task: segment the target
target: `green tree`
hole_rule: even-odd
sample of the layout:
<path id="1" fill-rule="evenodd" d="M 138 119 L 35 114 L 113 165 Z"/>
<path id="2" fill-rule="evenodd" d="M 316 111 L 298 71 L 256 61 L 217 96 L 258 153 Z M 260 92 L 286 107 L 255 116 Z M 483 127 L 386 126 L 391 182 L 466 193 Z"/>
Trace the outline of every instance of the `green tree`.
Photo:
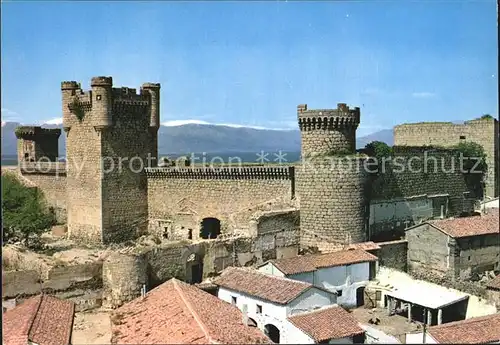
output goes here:
<path id="1" fill-rule="evenodd" d="M 367 144 L 364 149 L 364 153 L 365 153 L 369 156 L 377 158 L 378 162 L 382 162 L 382 158 L 384 157 L 388 157 L 392 156 L 393 152 L 392 147 L 385 143 L 380 141 L 374 141 Z"/>
<path id="2" fill-rule="evenodd" d="M 485 114 L 479 119 L 494 119 L 492 118 L 494 117 L 489 114 Z"/>
<path id="3" fill-rule="evenodd" d="M 461 142 L 453 147 L 458 153 L 462 155 L 463 165 L 464 169 L 470 172 L 469 170 L 474 169 L 471 173 L 478 172 L 486 172 L 487 169 L 486 156 L 483 146 L 477 143 L 473 142 Z"/>
<path id="4" fill-rule="evenodd" d="M 28 247 L 36 243 L 42 233 L 50 228 L 55 222 L 54 215 L 46 209 L 43 200 L 41 193 L 35 188 L 29 188 L 21 184 L 14 176 L 8 175 L 1 175 L 2 189 L 2 225 L 4 244 L 10 241 L 23 240 Z"/>

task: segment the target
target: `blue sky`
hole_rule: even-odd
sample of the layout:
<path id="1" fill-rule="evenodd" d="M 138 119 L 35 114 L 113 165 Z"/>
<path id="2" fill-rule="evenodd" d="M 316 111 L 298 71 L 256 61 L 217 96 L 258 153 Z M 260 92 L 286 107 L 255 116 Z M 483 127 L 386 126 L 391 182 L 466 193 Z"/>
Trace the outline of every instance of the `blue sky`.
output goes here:
<path id="1" fill-rule="evenodd" d="M 330 108 L 341 102 L 361 107 L 361 125 L 358 133 L 362 135 L 405 122 L 465 120 L 487 113 L 497 116 L 498 90 L 496 4 L 494 0 L 471 1 L 262 2 L 11 2 L 2 4 L 2 119 L 38 124 L 61 116 L 60 81 L 77 79 L 86 90 L 93 75 L 112 75 L 116 86 L 138 87 L 146 81 L 161 82 L 161 121 L 188 120 L 278 128 L 296 128 L 296 105 L 305 102 L 312 108 Z"/>

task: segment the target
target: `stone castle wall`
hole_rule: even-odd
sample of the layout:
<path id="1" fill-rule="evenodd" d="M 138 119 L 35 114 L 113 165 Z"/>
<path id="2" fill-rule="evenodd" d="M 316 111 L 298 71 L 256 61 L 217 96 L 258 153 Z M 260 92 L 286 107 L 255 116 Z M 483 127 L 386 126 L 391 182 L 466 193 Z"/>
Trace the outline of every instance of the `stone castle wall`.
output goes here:
<path id="1" fill-rule="evenodd" d="M 494 197 L 498 196 L 499 150 L 499 127 L 497 119 L 479 119 L 475 120 L 467 121 L 463 124 L 456 124 L 449 122 L 421 123 L 407 124 L 399 125 L 394 127 L 394 145 L 419 146 L 427 145 L 436 146 L 443 146 L 447 147 L 463 142 L 475 142 L 483 146 L 487 156 L 488 174 L 486 181 L 486 195 Z"/>
<path id="2" fill-rule="evenodd" d="M 66 133 L 68 209 L 68 231 L 70 238 L 83 242 L 102 243 L 110 243 L 133 239 L 147 230 L 147 182 L 143 167 L 151 163 L 150 156 L 156 159 L 157 145 L 157 131 L 159 126 L 158 109 L 159 97 L 153 97 L 150 93 L 159 93 L 159 84 L 144 84 L 139 95 L 132 88 L 113 88 L 112 77 L 94 77 L 91 82 L 91 90 L 84 92 L 76 82 L 62 82 L 61 87 L 63 99 L 63 127 Z"/>
<path id="3" fill-rule="evenodd" d="M 248 234 L 251 216 L 259 211 L 289 206 L 292 201 L 294 190 L 294 167 L 269 168 L 265 167 L 251 167 L 239 169 L 225 168 L 216 172 L 210 169 L 196 168 L 177 169 L 163 168 L 149 169 L 148 174 L 148 207 L 151 233 L 162 234 L 168 222 L 174 223 L 176 232 L 184 232 L 177 236 L 186 239 L 190 228 L 193 232 L 193 239 L 196 239 L 202 219 L 212 217 L 220 220 L 222 233 L 228 233 L 234 230 L 242 230 Z"/>
<path id="4" fill-rule="evenodd" d="M 368 179 L 368 172 L 364 169 L 365 159 L 358 157 L 346 157 L 339 157 L 319 158 L 313 161 L 304 162 L 301 167 L 297 167 L 297 191 L 300 201 L 301 247 L 318 246 L 318 242 L 329 241 L 338 243 L 357 242 L 364 242 L 366 238 L 366 214 L 367 201 L 366 190 Z"/>

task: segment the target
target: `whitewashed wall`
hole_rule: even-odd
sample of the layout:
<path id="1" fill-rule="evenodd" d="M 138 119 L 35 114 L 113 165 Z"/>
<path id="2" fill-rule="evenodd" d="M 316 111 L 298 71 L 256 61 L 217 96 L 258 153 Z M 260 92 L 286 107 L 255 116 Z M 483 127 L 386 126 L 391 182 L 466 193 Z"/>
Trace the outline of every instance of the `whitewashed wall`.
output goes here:
<path id="1" fill-rule="evenodd" d="M 287 315 L 289 316 L 299 314 L 304 312 L 311 311 L 323 307 L 332 305 L 336 303 L 336 296 L 332 293 L 318 289 L 313 288 L 308 290 L 287 305 Z"/>
<path id="2" fill-rule="evenodd" d="M 293 301 L 287 305 L 281 305 L 263 300 L 250 295 L 219 287 L 218 292 L 218 297 L 228 303 L 232 303 L 232 296 L 236 297 L 236 306 L 243 311 L 243 305 L 247 304 L 247 316 L 255 321 L 259 329 L 264 330 L 265 325 L 271 324 L 278 328 L 280 332 L 280 343 L 314 343 L 311 338 L 291 324 L 287 319 L 288 316 L 298 314 L 302 312 L 313 310 L 317 308 L 324 307 L 335 304 L 335 296 L 329 292 L 314 288 L 308 290 Z M 257 315 L 257 305 L 262 305 L 262 313 Z"/>
<path id="3" fill-rule="evenodd" d="M 423 332 L 419 332 L 421 333 L 415 333 L 411 334 L 411 333 L 406 334 L 406 339 L 405 343 L 408 344 L 423 344 Z M 425 343 L 428 344 L 437 344 L 437 342 L 427 332 L 426 336 L 426 340 Z"/>
<path id="4" fill-rule="evenodd" d="M 259 268 L 258 271 L 259 271 L 266 274 L 277 276 L 284 277 L 285 275 L 271 263 L 267 263 Z"/>

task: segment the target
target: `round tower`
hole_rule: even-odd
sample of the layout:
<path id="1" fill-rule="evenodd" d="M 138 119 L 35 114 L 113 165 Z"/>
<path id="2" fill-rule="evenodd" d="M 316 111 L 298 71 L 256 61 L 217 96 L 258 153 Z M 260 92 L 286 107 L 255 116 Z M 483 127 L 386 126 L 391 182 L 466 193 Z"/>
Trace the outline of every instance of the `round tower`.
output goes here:
<path id="1" fill-rule="evenodd" d="M 92 99 L 92 105 L 93 125 L 96 130 L 102 130 L 111 126 L 112 126 L 112 88 L 113 84 L 112 77 L 99 76 L 91 78 L 91 85 L 92 91 L 91 95 Z"/>
<path id="2" fill-rule="evenodd" d="M 145 83 L 141 86 L 142 90 L 150 95 L 150 128 L 154 129 L 158 129 L 160 126 L 160 83 Z"/>
<path id="3" fill-rule="evenodd" d="M 142 288 L 147 284 L 147 264 L 143 256 L 113 252 L 103 262 L 103 306 L 109 308 L 113 309 L 140 296 Z"/>
<path id="4" fill-rule="evenodd" d="M 69 107 L 69 105 L 73 100 L 76 96 L 80 89 L 80 84 L 75 81 L 61 81 L 62 103 L 63 125 L 64 132 L 68 133 L 72 125 L 73 120 L 72 119 L 72 113 Z"/>
<path id="5" fill-rule="evenodd" d="M 355 152 L 356 146 L 356 130 L 360 121 L 360 109 L 357 107 L 351 110 L 345 103 L 339 103 L 336 109 L 321 109 L 309 110 L 306 103 L 297 107 L 298 121 L 302 139 L 301 152 L 303 157 L 307 157 L 320 155 L 323 156 L 341 154 L 351 154 Z"/>
<path id="6" fill-rule="evenodd" d="M 357 155 L 355 151 L 356 146 L 356 130 L 360 120 L 360 112 L 359 108 L 350 109 L 345 103 L 339 103 L 336 109 L 324 109 L 308 110 L 306 105 L 298 105 L 298 120 L 301 133 L 302 165 L 297 169 L 296 178 L 296 186 L 300 201 L 300 242 L 302 248 L 311 247 L 317 247 L 321 250 L 330 245 L 337 245 L 366 241 L 366 213 L 367 201 L 365 190 L 369 175 L 365 163 L 366 159 Z"/>

